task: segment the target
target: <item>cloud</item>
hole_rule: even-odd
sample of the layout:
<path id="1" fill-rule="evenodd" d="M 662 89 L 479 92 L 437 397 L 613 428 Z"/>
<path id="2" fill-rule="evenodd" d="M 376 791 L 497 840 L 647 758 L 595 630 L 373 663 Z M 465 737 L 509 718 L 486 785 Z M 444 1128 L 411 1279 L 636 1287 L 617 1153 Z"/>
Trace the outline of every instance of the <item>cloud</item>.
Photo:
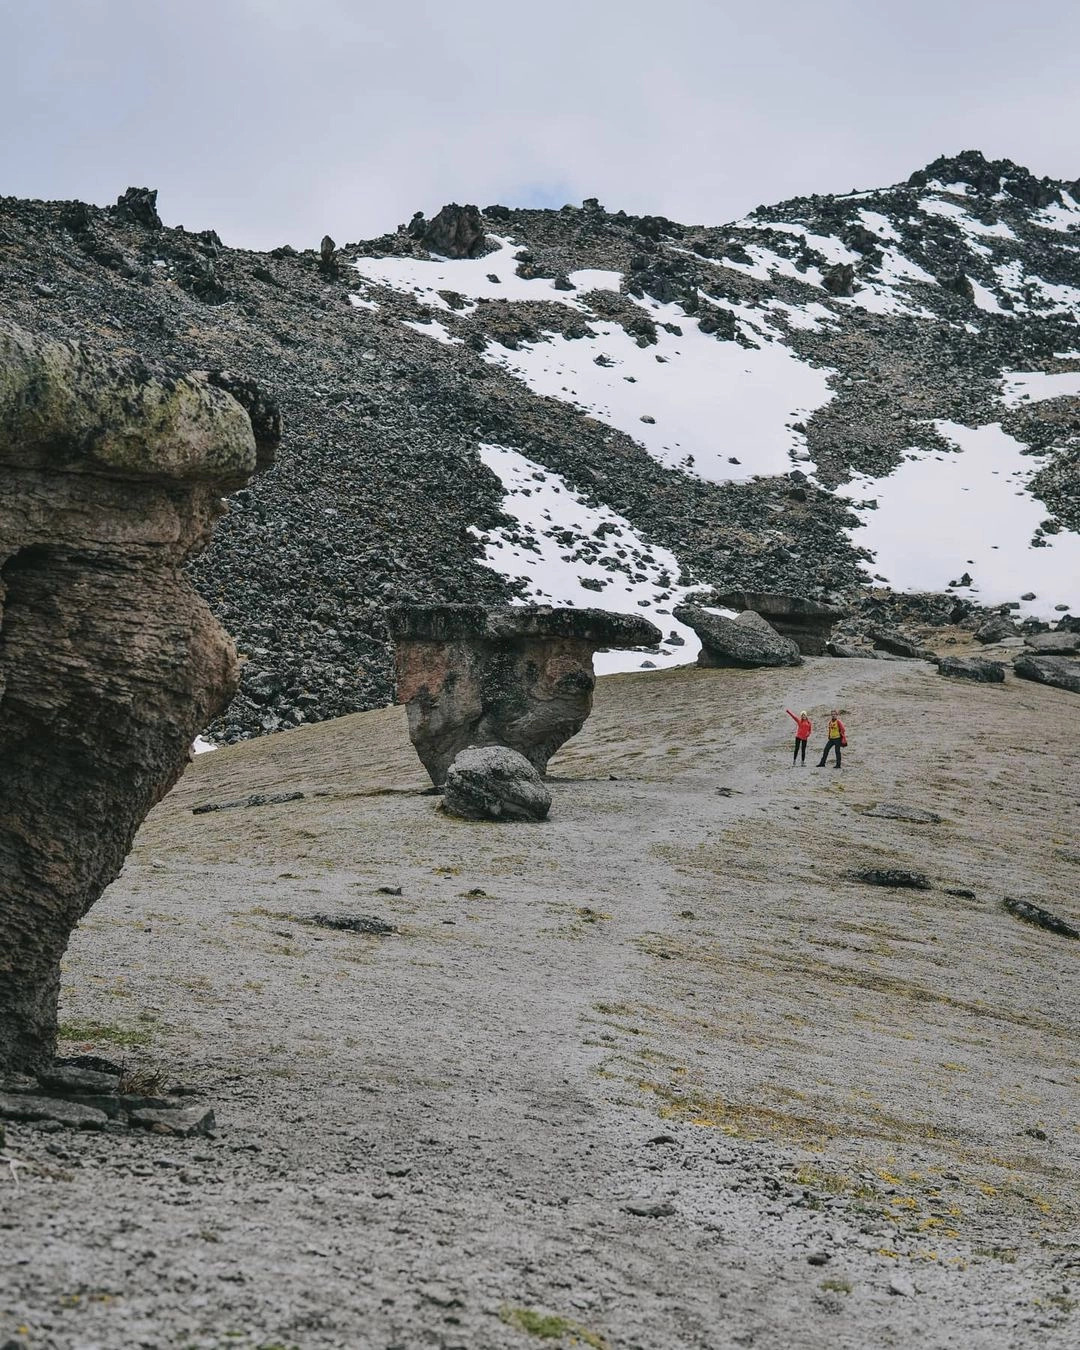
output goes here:
<path id="1" fill-rule="evenodd" d="M 479 0 L 456 6 L 417 0 L 406 7 L 359 0 L 175 0 L 40 0 L 31 7 L 7 0 L 0 105 L 5 127 L 20 129 L 0 147 L 0 193 L 110 201 L 131 182 L 158 187 L 164 218 L 194 228 L 213 226 L 230 242 L 264 247 L 287 240 L 310 245 L 328 230 L 339 242 L 378 234 L 446 200 L 551 204 L 596 195 L 609 206 L 716 223 L 783 196 L 895 182 L 938 154 L 975 146 L 1028 163 L 1035 172 L 1074 177 L 1073 129 L 1080 117 L 1071 63 L 1080 33 L 1080 13 L 1073 4 L 1033 0 L 1020 26 L 1012 3 L 912 3 L 886 8 L 839 0 L 751 4 L 744 0 L 551 0 L 543 7 Z"/>

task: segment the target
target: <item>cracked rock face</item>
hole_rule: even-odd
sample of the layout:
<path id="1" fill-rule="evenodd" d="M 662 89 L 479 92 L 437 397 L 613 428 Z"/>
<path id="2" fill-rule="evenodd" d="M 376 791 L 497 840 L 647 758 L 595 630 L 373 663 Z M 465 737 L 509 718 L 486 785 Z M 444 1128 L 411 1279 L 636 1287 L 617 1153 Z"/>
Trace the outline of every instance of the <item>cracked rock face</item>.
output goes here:
<path id="1" fill-rule="evenodd" d="M 410 738 L 434 785 L 441 788 L 454 758 L 466 747 L 500 745 L 519 752 L 542 776 L 555 750 L 580 730 L 591 710 L 595 678 L 591 656 L 598 648 L 656 646 L 662 634 L 645 619 L 590 609 L 554 609 L 538 605 L 489 610 L 481 605 L 402 606 L 390 612 L 388 625 L 396 644 L 398 701 L 407 707 Z"/>
<path id="2" fill-rule="evenodd" d="M 60 961 L 72 930 L 118 873 L 139 823 L 184 770 L 193 736 L 221 711 L 236 686 L 238 660 L 232 643 L 179 569 L 186 558 L 204 546 L 221 511 L 221 494 L 242 485 L 273 447 L 269 431 L 258 446 L 250 415 L 235 397 L 203 375 L 158 379 L 140 367 L 107 363 L 68 343 L 40 341 L 12 325 L 0 325 L 0 713 L 0 1069 L 33 1068 L 49 1061 L 54 1050 Z"/>

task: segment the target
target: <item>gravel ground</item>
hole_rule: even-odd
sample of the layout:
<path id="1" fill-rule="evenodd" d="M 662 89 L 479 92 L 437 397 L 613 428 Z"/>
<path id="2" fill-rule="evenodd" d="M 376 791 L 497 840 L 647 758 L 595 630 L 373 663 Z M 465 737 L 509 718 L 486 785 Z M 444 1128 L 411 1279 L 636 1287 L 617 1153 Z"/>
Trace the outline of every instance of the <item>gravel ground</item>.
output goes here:
<path id="1" fill-rule="evenodd" d="M 61 1010 L 73 1047 L 176 1074 L 215 1103 L 216 1136 L 192 1140 L 10 1128 L 9 1149 L 33 1164 L 17 1189 L 0 1174 L 0 1347 L 196 1347 L 609 1347 L 1063 1347 L 1077 1344 L 1077 943 L 1020 923 L 1001 907 L 1006 894 L 1035 900 L 1076 923 L 1080 869 L 1075 696 L 1035 685 L 958 686 L 918 662 L 810 661 L 798 671 L 679 671 L 602 679 L 592 720 L 552 764 L 555 808 L 543 826 L 458 823 L 437 814 L 397 708 L 359 714 L 201 756 L 143 828 L 125 871 L 75 935 Z M 791 768 L 788 708 L 808 707 L 820 728 L 831 705 L 842 707 L 852 741 L 842 771 Z M 860 867 L 921 868 L 933 883 L 927 891 L 878 889 L 846 875 Z M 377 916 L 396 931 L 380 937 L 311 926 L 312 915 Z M 291 790 L 304 800 L 193 816 L 196 804 Z M 928 824 L 864 814 L 880 802 L 938 813 Z"/>

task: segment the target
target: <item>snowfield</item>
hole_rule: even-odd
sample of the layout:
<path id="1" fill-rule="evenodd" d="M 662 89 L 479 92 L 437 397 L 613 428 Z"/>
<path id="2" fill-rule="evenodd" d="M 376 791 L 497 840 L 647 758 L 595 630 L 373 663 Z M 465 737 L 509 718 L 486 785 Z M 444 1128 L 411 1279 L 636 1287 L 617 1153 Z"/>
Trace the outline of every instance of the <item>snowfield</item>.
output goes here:
<path id="1" fill-rule="evenodd" d="M 501 236 L 489 235 L 499 248 L 481 258 L 453 260 L 440 258 L 422 259 L 403 257 L 377 258 L 360 257 L 354 261 L 355 269 L 366 279 L 399 291 L 412 291 L 426 304 L 435 309 L 451 310 L 451 306 L 437 293 L 441 290 L 451 290 L 474 302 L 481 299 L 519 302 L 530 301 L 556 302 L 581 311 L 585 308 L 577 296 L 595 290 L 618 290 L 622 280 L 621 273 L 594 269 L 584 269 L 568 276 L 575 290 L 568 292 L 556 289 L 552 278 L 525 279 L 516 274 L 517 262 L 514 256 L 522 247 Z"/>
<path id="2" fill-rule="evenodd" d="M 681 567 L 674 553 L 646 542 L 625 519 L 604 506 L 591 507 L 559 476 L 511 448 L 484 443 L 480 448 L 481 461 L 499 477 L 505 490 L 503 510 L 517 521 L 516 530 L 473 531 L 485 546 L 485 564 L 509 579 L 524 579 L 528 585 L 527 601 L 561 606 L 594 607 L 621 613 L 639 613 L 657 625 L 665 639 L 658 654 L 629 651 L 597 652 L 593 663 L 598 674 L 638 669 L 647 662 L 660 669 L 695 661 L 701 644 L 692 630 L 672 619 L 670 610 L 684 599 L 690 587 L 679 584 Z"/>
<path id="3" fill-rule="evenodd" d="M 955 592 L 989 606 L 1019 600 L 1024 593 L 1035 592 L 1035 600 L 1021 602 L 1020 613 L 1051 619 L 1056 604 L 1080 605 L 1080 536 L 1066 532 L 1046 537 L 1046 547 L 1031 547 L 1035 529 L 1046 519 L 1047 509 L 1026 488 L 1040 461 L 1022 453 L 1025 447 L 995 423 L 976 428 L 939 420 L 934 425 L 959 453 L 915 451 L 890 475 L 882 479 L 857 478 L 840 492 L 862 502 L 876 501 L 876 509 L 861 509 L 862 528 L 853 531 L 853 542 L 875 552 L 876 560 L 867 570 L 884 578 L 894 589 L 909 591 L 944 591 L 967 572 L 974 583 Z"/>
<path id="4" fill-rule="evenodd" d="M 512 351 L 491 343 L 485 356 L 539 393 L 571 403 L 636 440 L 660 462 L 717 482 L 790 472 L 796 458 L 806 459 L 806 438 L 791 427 L 830 399 L 829 371 L 806 364 L 767 325 L 768 311 L 736 310 L 758 346 L 754 350 L 701 333 L 696 319 L 687 317 L 680 306 L 652 303 L 644 307 L 658 325 L 669 323 L 682 330 L 680 336 L 658 327 L 658 343 L 643 349 L 619 324 L 605 324 L 596 338 L 568 340 L 559 334 Z"/>

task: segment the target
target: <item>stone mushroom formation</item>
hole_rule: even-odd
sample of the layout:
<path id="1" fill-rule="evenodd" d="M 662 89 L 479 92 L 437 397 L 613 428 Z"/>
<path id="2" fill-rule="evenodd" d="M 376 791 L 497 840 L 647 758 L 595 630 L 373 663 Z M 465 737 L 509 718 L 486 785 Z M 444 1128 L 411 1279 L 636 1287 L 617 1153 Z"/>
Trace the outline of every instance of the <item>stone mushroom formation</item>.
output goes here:
<path id="1" fill-rule="evenodd" d="M 68 342 L 45 341 L 0 321 L 0 632 L 0 1072 L 41 1068 L 54 1054 L 60 965 L 71 931 L 118 873 L 139 823 L 183 772 L 194 735 L 225 706 L 238 680 L 236 648 L 180 570 L 186 558 L 204 547 L 223 508 L 221 498 L 271 459 L 281 431 L 277 410 L 250 382 L 222 373 L 159 377 L 137 364 L 117 365 Z"/>
<path id="2" fill-rule="evenodd" d="M 480 605 L 398 606 L 388 614 L 388 628 L 395 641 L 398 701 L 406 706 L 410 738 L 436 789 L 448 785 L 448 802 L 486 803 L 505 797 L 503 819 L 522 809 L 528 818 L 542 818 L 551 800 L 536 781 L 557 749 L 580 730 L 591 711 L 595 679 L 591 657 L 598 648 L 654 647 L 663 636 L 653 624 L 640 617 L 597 610 L 528 605 L 490 609 Z M 489 766 L 502 783 L 514 782 L 505 792 L 492 780 L 489 792 L 478 791 L 476 774 L 484 756 L 456 776 L 451 771 L 460 754 L 478 747 L 500 747 L 527 762 L 516 769 L 506 755 Z M 500 816 L 488 804 L 475 808 L 483 816 Z"/>

